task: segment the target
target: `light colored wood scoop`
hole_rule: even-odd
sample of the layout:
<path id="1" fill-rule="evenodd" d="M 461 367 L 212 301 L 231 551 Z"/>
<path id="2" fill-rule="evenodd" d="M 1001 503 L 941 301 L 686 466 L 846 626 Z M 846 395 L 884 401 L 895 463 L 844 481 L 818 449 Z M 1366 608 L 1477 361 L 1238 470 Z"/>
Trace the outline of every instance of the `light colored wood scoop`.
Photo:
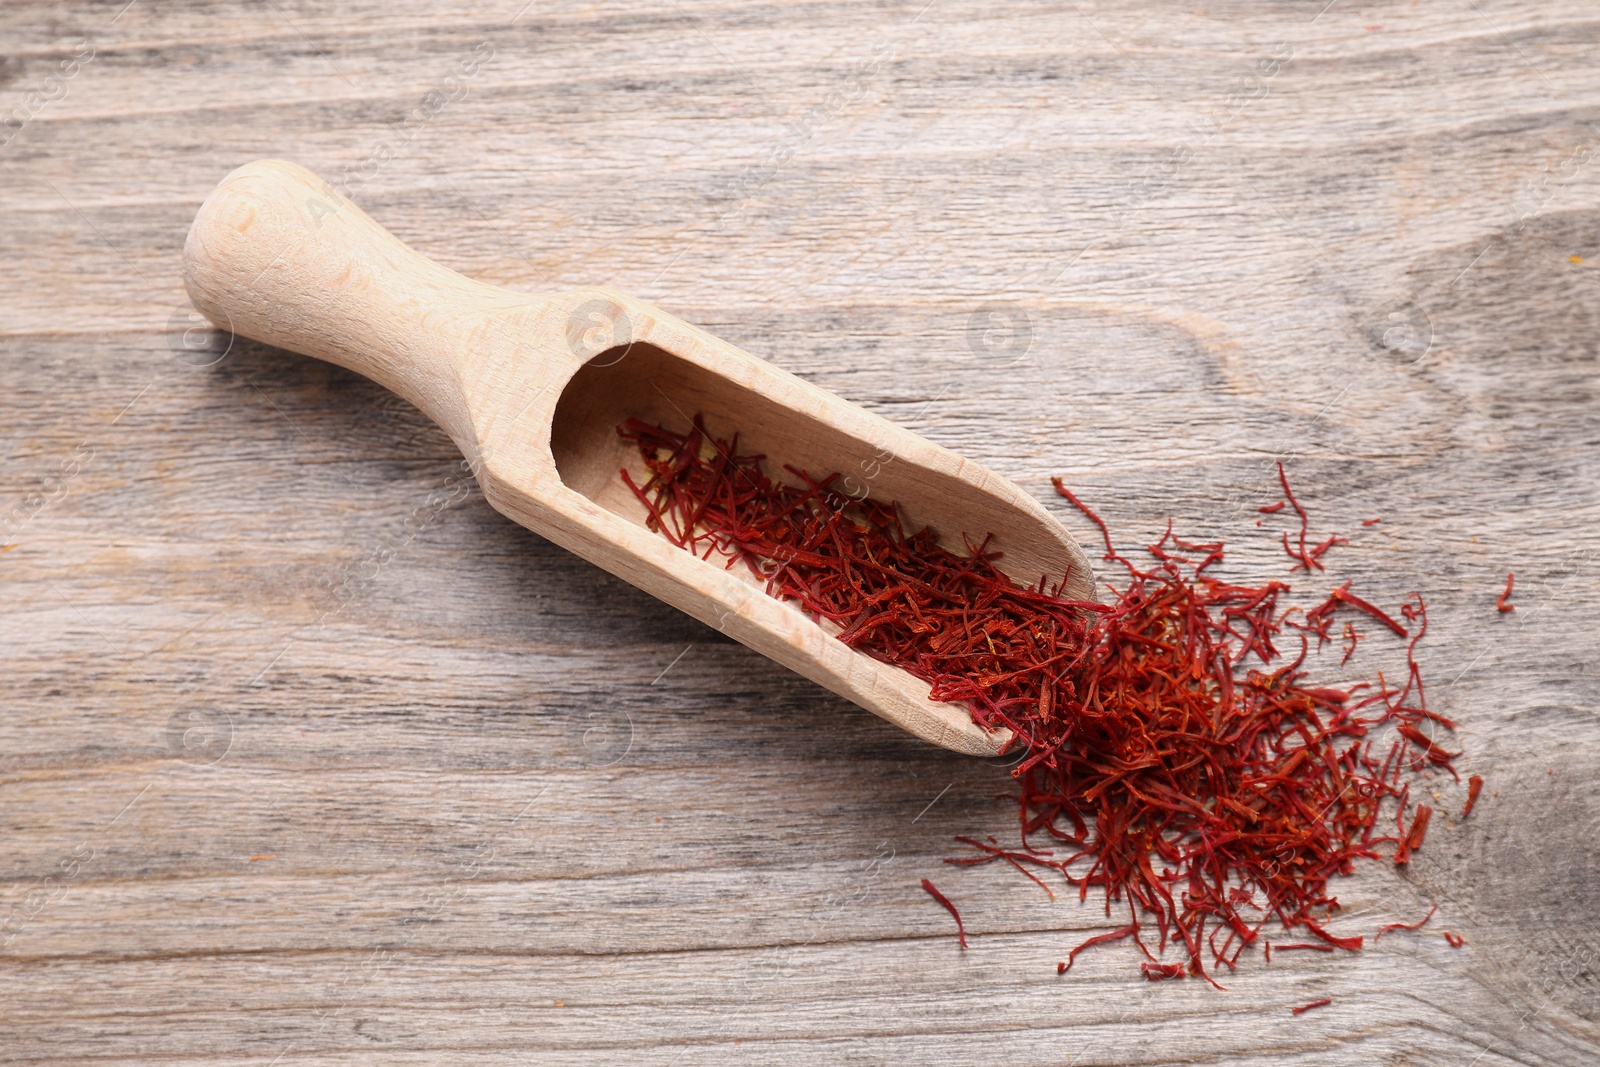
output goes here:
<path id="1" fill-rule="evenodd" d="M 899 501 L 910 524 L 931 525 L 958 550 L 962 534 L 993 534 L 1005 573 L 1024 584 L 1067 575 L 1064 596 L 1093 599 L 1092 571 L 1083 551 L 1040 504 L 1007 480 L 624 293 L 606 287 L 532 296 L 469 280 L 415 253 L 316 175 L 294 164 L 268 159 L 229 174 L 203 203 L 185 243 L 186 285 L 197 310 L 233 333 L 351 368 L 403 396 L 443 427 L 470 460 L 483 492 L 497 511 L 921 738 L 966 754 L 995 755 L 1010 737 L 976 727 L 964 705 L 929 701 L 929 686 L 904 671 L 855 652 L 792 605 L 769 596 L 746 567 L 701 560 L 644 527 L 645 511 L 618 475 L 624 466 L 644 480 L 638 452 L 615 431 L 629 416 L 683 430 L 698 413 L 717 434 L 739 433 L 741 446 L 819 475 L 841 470 L 877 499 Z"/>

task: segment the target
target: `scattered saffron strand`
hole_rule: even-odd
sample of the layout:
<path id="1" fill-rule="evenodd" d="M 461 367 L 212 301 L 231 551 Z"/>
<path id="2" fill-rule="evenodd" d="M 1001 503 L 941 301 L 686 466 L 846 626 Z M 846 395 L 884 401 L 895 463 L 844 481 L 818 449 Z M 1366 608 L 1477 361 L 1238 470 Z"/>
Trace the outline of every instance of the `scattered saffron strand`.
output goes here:
<path id="1" fill-rule="evenodd" d="M 1066 960 L 1058 963 L 1057 973 L 1062 974 L 1071 969 L 1077 955 L 1086 949 L 1095 945 L 1123 939 L 1130 936 L 1136 936 L 1139 928 L 1136 922 L 1112 932 L 1091 937 L 1070 951 Z"/>
<path id="2" fill-rule="evenodd" d="M 1132 565 L 1114 549 L 1107 526 L 1101 517 L 1081 502 L 1065 485 L 1060 477 L 1052 477 L 1052 484 L 1059 494 L 1067 500 L 1099 528 L 1106 547 L 1106 552 L 1102 558 L 1107 561 L 1118 561 L 1132 569 Z"/>
<path id="3" fill-rule="evenodd" d="M 1279 951 L 1306 950 L 1324 952 L 1334 952 L 1334 946 L 1326 944 L 1302 943 L 1293 943 L 1291 944 L 1279 944 L 1274 947 Z"/>
<path id="4" fill-rule="evenodd" d="M 1441 749 L 1429 738 L 1418 729 L 1402 722 L 1397 728 L 1397 732 L 1422 750 L 1424 756 L 1431 762 L 1447 765 L 1461 754 L 1459 753 L 1448 753 Z"/>
<path id="5" fill-rule="evenodd" d="M 1443 931 L 1443 938 L 1454 948 L 1459 948 L 1464 945 L 1466 939 L 1462 936 L 1449 931 Z"/>
<path id="6" fill-rule="evenodd" d="M 1437 911 L 1437 905 L 1434 905 L 1422 919 L 1410 924 L 1402 923 L 1393 923 L 1382 926 L 1373 937 L 1374 942 L 1387 932 L 1398 930 L 1414 931 L 1419 929 L 1429 921 Z"/>
<path id="7" fill-rule="evenodd" d="M 1468 796 L 1462 814 L 1463 819 L 1467 818 L 1472 812 L 1482 790 L 1483 780 L 1481 776 L 1471 775 L 1468 779 Z"/>
<path id="8" fill-rule="evenodd" d="M 1369 527 L 1381 523 L 1383 519 L 1380 517 L 1376 517 L 1371 519 L 1363 520 L 1362 525 L 1365 527 Z"/>
<path id="9" fill-rule="evenodd" d="M 1145 962 L 1141 966 L 1141 970 L 1145 978 L 1150 981 L 1156 981 L 1173 978 L 1181 978 L 1184 973 L 1184 965 L 1177 963 L 1165 964 Z"/>
<path id="10" fill-rule="evenodd" d="M 1365 599 L 1348 592 L 1348 582 L 1343 586 L 1333 589 L 1330 593 L 1330 598 L 1347 604 L 1364 612 L 1385 625 L 1402 638 L 1408 637 L 1408 631 L 1390 616 Z"/>
<path id="11" fill-rule="evenodd" d="M 957 909 L 953 903 L 932 884 L 930 880 L 923 878 L 921 882 L 921 887 L 950 913 L 956 923 L 958 931 L 958 938 L 961 948 L 965 949 L 967 945 L 964 934 L 964 925 Z"/>
<path id="12" fill-rule="evenodd" d="M 1333 1002 L 1331 998 L 1325 998 L 1291 1009 L 1291 1013 L 1297 1016 L 1311 1010 L 1329 1005 Z"/>
<path id="13" fill-rule="evenodd" d="M 1280 480 L 1287 501 L 1294 509 L 1300 520 L 1300 528 L 1298 540 L 1298 552 L 1291 550 L 1287 532 L 1283 536 L 1283 543 L 1285 551 L 1291 558 L 1297 560 L 1296 566 L 1290 570 L 1303 568 L 1309 572 L 1314 568 L 1320 570 L 1325 568 L 1307 551 L 1306 542 L 1309 520 L 1307 514 L 1290 489 L 1283 463 L 1278 460 L 1277 467 Z"/>
<path id="14" fill-rule="evenodd" d="M 1497 600 L 1496 605 L 1499 612 L 1510 612 L 1515 610 L 1515 605 L 1508 602 L 1512 594 L 1514 582 L 1514 572 L 1508 572 L 1504 591 Z"/>
<path id="15" fill-rule="evenodd" d="M 1345 644 L 1344 654 L 1340 661 L 1340 666 L 1343 667 L 1354 653 L 1358 642 L 1366 635 L 1356 630 L 1353 623 L 1346 623 L 1343 633 L 1343 637 Z"/>
<path id="16" fill-rule="evenodd" d="M 1263 513 L 1274 513 L 1282 509 L 1286 502 L 1293 507 L 1300 521 L 1297 546 L 1291 546 L 1288 531 L 1282 533 L 1282 543 L 1285 553 L 1296 562 L 1290 572 L 1304 568 L 1308 573 L 1313 570 L 1325 570 L 1324 565 L 1320 561 L 1321 557 L 1336 544 L 1349 544 L 1349 539 L 1333 534 L 1315 546 L 1308 549 L 1307 540 L 1309 525 L 1308 515 L 1290 489 L 1283 463 L 1279 461 L 1277 465 L 1280 480 L 1286 499 L 1257 510 Z"/>
<path id="17" fill-rule="evenodd" d="M 1410 854 L 1421 846 L 1427 830 L 1433 809 L 1426 805 L 1418 805 L 1410 827 L 1397 849 L 1393 862 L 1398 866 L 1409 862 Z"/>

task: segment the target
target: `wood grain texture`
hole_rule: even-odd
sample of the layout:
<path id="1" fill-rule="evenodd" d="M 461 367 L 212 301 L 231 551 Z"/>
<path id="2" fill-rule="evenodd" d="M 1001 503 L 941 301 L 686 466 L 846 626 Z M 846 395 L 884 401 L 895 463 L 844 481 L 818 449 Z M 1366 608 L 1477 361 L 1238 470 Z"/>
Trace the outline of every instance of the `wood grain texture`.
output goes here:
<path id="1" fill-rule="evenodd" d="M 1600 356 L 1600 17 L 1578 0 L 1333 3 L 804 4 L 177 3 L 119 0 L 0 8 L 0 356 L 4 369 L 4 714 L 0 718 L 0 1059 L 6 1062 L 459 1063 L 824 1063 L 1589 1065 L 1600 1055 L 1600 681 L 1596 361 Z M 1106 920 L 1093 905 L 1050 901 L 1011 871 L 942 867 L 953 833 L 1009 833 L 1003 769 L 924 745 L 504 520 L 461 484 L 455 447 L 418 412 L 356 375 L 248 342 L 191 348 L 179 256 L 189 219 L 222 173 L 258 156 L 289 156 L 345 183 L 351 197 L 423 253 L 471 277 L 533 292 L 606 284 L 626 290 L 1010 477 L 1085 537 L 1047 485 L 1061 473 L 1134 542 L 1164 527 L 1229 538 L 1234 574 L 1281 577 L 1285 559 L 1255 519 L 1283 456 L 1321 528 L 1359 532 L 1326 576 L 1390 601 L 1419 588 L 1433 607 L 1422 666 L 1487 792 L 1471 820 L 1438 819 L 1408 872 L 1370 868 L 1338 887 L 1352 932 L 1441 905 L 1436 925 L 1468 937 L 1457 951 L 1433 933 L 1386 938 L 1357 956 L 1250 959 L 1219 993 L 1194 982 L 1146 984 L 1129 949 L 1102 948 L 1058 980 L 1053 963 Z M 957 950 L 946 914 L 917 887 L 926 875 L 962 908 L 973 947 Z M 1493 610 L 1507 570 L 1518 574 L 1517 613 Z"/>

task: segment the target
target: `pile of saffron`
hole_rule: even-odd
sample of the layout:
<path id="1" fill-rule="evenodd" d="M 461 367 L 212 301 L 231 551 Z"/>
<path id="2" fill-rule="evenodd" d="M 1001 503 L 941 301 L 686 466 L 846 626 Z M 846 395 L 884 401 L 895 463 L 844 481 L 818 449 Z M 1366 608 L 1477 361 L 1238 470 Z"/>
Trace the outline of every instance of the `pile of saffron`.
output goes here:
<path id="1" fill-rule="evenodd" d="M 1223 558 L 1223 544 L 1186 542 L 1167 528 L 1142 566 L 1118 551 L 1103 521 L 1057 480 L 1057 491 L 1097 526 L 1121 578 L 1102 604 L 1061 598 L 1062 582 L 1020 586 L 1001 571 L 988 537 L 950 552 L 928 528 L 906 532 L 897 505 L 840 494 L 837 479 L 787 467 L 788 482 L 771 479 L 760 455 L 739 453 L 737 439 L 714 439 L 698 417 L 684 434 L 632 419 L 617 432 L 636 446 L 650 476 L 641 484 L 621 474 L 646 510 L 648 525 L 687 551 L 759 574 L 768 592 L 837 627 L 840 641 L 929 682 L 933 700 L 964 702 L 979 725 L 1013 731 L 1020 835 L 1014 846 L 962 836 L 970 854 L 945 860 L 958 866 L 1008 863 L 1054 896 L 1051 881 L 1086 897 L 1096 889 L 1108 916 L 1126 915 L 1126 924 L 1077 945 L 1056 968 L 1064 974 L 1084 948 L 1130 938 L 1144 955 L 1146 978 L 1211 977 L 1259 940 L 1298 933 L 1311 941 L 1277 944 L 1277 949 L 1359 950 L 1363 936 L 1338 936 L 1324 926 L 1338 907 L 1328 882 L 1365 859 L 1405 864 L 1423 842 L 1433 810 L 1411 799 L 1412 782 L 1454 769 L 1440 739 L 1454 724 L 1428 707 L 1415 651 L 1427 628 L 1426 604 L 1414 593 L 1393 615 L 1340 584 L 1307 607 L 1288 603 L 1288 583 L 1235 584 L 1209 573 Z M 1404 650 L 1404 677 L 1315 686 L 1309 676 L 1310 653 L 1342 639 L 1345 665 L 1364 635 L 1355 622 L 1392 632 Z M 1268 516 L 1292 505 L 1299 529 L 1281 537 L 1291 570 L 1316 575 L 1339 536 L 1308 544 L 1309 519 L 1279 465 L 1283 499 L 1259 509 Z M 925 880 L 924 888 L 960 919 L 955 907 Z"/>
<path id="2" fill-rule="evenodd" d="M 794 483 L 774 481 L 762 471 L 763 456 L 739 454 L 737 441 L 712 440 L 698 419 L 687 435 L 631 420 L 618 432 L 638 447 L 651 476 L 641 487 L 624 470 L 621 476 L 646 507 L 650 526 L 681 547 L 706 557 L 723 556 L 730 568 L 742 562 L 766 579 L 768 592 L 840 627 L 839 640 L 872 657 L 895 664 L 930 684 L 932 700 L 966 702 L 976 722 L 990 729 L 1009 728 L 1030 747 L 1049 745 L 1064 710 L 1077 700 L 1069 662 L 1085 647 L 1087 614 L 1102 610 L 1101 605 L 1060 598 L 1058 589 L 1020 587 L 997 568 L 986 540 L 959 554 L 941 547 L 931 529 L 906 533 L 896 506 L 867 498 L 856 501 L 835 488 L 837 474 L 820 480 L 789 467 Z"/>

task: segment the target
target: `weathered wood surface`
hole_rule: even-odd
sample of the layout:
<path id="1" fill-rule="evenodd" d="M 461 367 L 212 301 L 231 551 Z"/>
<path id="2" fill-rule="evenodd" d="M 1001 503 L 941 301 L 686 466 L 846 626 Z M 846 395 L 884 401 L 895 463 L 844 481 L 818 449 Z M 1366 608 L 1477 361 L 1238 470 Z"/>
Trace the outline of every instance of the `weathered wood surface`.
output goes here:
<path id="1" fill-rule="evenodd" d="M 1579 0 L 1270 4 L 688 4 L 205 4 L 8 4 L 0 12 L 0 147 L 5 576 L 0 733 L 0 1061 L 568 1063 L 594 1055 L 631 1063 L 1592 1064 L 1600 1053 L 1600 799 L 1596 370 L 1600 317 L 1600 16 Z M 1423 667 L 1487 791 L 1471 821 L 1440 818 L 1408 872 L 1372 868 L 1339 887 L 1351 931 L 1441 908 L 1434 927 L 1346 956 L 1250 957 L 1222 994 L 1196 982 L 1146 984 L 1129 948 L 1105 947 L 1057 979 L 1065 947 L 1107 923 L 1092 906 L 1050 901 L 1011 871 L 942 867 L 953 833 L 1010 833 L 1002 770 L 923 745 L 502 520 L 462 484 L 447 438 L 412 409 L 352 374 L 242 341 L 217 362 L 185 348 L 178 250 L 200 198 L 235 164 L 284 155 L 331 175 L 402 239 L 466 274 L 517 288 L 616 284 L 1003 472 L 1056 508 L 1047 477 L 1063 473 L 1132 541 L 1164 525 L 1231 539 L 1236 574 L 1281 576 L 1286 560 L 1253 520 L 1283 455 L 1321 528 L 1360 531 L 1328 575 L 1390 600 L 1420 588 L 1434 607 Z M 974 944 L 963 954 L 917 880 L 930 875 L 963 909 Z M 1493 610 L 1506 570 L 1518 573 L 1517 613 Z"/>

